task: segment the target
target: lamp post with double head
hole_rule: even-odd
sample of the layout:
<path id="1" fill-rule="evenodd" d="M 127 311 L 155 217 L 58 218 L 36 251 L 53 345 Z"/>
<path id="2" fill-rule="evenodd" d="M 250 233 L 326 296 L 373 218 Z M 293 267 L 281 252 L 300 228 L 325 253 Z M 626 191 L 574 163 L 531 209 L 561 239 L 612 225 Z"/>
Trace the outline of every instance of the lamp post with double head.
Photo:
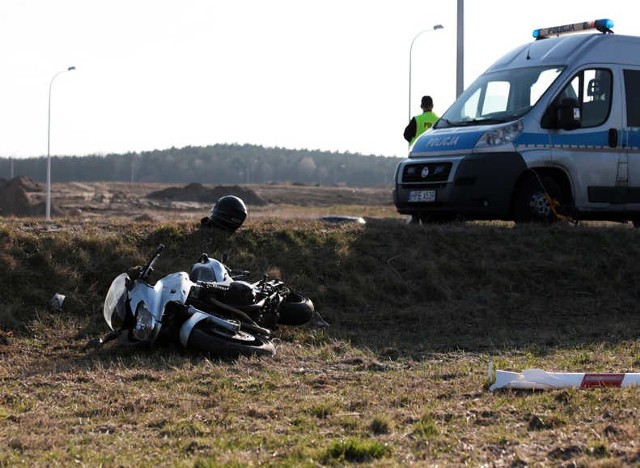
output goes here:
<path id="1" fill-rule="evenodd" d="M 408 120 L 411 120 L 412 114 L 411 110 L 412 106 L 412 54 L 413 47 L 416 39 L 424 33 L 438 30 L 443 29 L 443 25 L 439 24 L 435 24 L 432 28 L 421 31 L 415 35 L 411 43 L 409 54 L 409 103 Z"/>
<path id="2" fill-rule="evenodd" d="M 46 219 L 48 222 L 51 218 L 51 160 L 50 147 L 51 125 L 51 92 L 53 83 L 56 77 L 62 73 L 75 70 L 74 65 L 64 70 L 57 72 L 52 78 L 49 85 L 48 104 L 48 121 L 47 144 L 47 182 L 46 205 Z"/>

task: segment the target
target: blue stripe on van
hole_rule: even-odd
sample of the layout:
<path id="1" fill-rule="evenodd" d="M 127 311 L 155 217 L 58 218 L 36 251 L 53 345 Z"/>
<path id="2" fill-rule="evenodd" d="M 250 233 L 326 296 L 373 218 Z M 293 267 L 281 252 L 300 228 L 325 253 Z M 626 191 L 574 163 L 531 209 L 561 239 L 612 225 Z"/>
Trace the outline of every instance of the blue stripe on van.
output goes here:
<path id="1" fill-rule="evenodd" d="M 563 134 L 543 133 L 523 133 L 516 141 L 516 147 L 519 148 L 533 147 L 542 148 L 561 147 L 568 148 L 583 148 L 583 149 L 608 147 L 608 131 L 595 131 L 586 133 L 585 132 L 575 133 L 575 132 Z"/>
<path id="2" fill-rule="evenodd" d="M 549 144 L 549 137 L 548 133 L 523 133 L 516 139 L 515 146 L 545 146 Z"/>
<path id="3" fill-rule="evenodd" d="M 599 147 L 608 146 L 608 131 L 599 131 L 595 132 L 583 133 L 584 132 L 551 135 L 551 142 L 553 146 L 582 147 Z"/>
<path id="4" fill-rule="evenodd" d="M 629 128 L 627 133 L 628 137 L 628 147 L 632 149 L 633 150 L 640 148 L 640 129 L 638 128 Z"/>
<path id="5" fill-rule="evenodd" d="M 485 131 L 479 131 L 459 132 L 428 132 L 421 135 L 413 146 L 412 152 L 421 153 L 425 153 L 439 151 L 468 150 L 474 148 L 478 140 Z"/>
<path id="6" fill-rule="evenodd" d="M 597 148 L 608 146 L 608 130 L 601 131 L 559 134 L 555 134 L 544 132 L 532 132 L 522 133 L 516 140 L 514 145 L 518 148 L 535 147 L 550 147 Z M 472 150 L 485 131 L 459 131 L 457 132 L 428 132 L 420 136 L 412 148 L 412 153 L 425 153 L 447 151 Z M 630 132 L 629 145 L 633 147 L 640 147 L 640 132 Z"/>

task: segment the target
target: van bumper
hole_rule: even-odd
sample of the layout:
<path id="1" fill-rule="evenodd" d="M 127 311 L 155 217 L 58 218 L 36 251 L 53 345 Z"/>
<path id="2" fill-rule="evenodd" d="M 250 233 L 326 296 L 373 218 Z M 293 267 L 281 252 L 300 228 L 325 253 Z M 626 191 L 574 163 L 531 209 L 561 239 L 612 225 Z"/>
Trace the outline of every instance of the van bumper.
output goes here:
<path id="1" fill-rule="evenodd" d="M 470 219 L 510 219 L 512 195 L 518 179 L 527 168 L 526 164 L 520 153 L 514 152 L 503 153 L 485 153 L 469 155 L 459 158 L 412 158 L 402 161 L 397 167 L 395 188 L 393 192 L 394 203 L 399 213 L 418 216 L 439 215 L 458 216 Z M 437 164 L 450 164 L 451 169 L 445 180 L 435 180 L 430 176 L 421 178 L 422 170 L 425 166 L 429 169 Z"/>

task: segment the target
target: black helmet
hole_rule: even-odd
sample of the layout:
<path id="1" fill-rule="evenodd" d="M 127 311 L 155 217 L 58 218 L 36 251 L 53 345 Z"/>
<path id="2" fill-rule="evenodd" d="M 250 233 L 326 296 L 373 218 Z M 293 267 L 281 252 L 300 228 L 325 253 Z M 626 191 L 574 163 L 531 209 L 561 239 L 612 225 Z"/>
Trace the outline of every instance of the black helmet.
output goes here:
<path id="1" fill-rule="evenodd" d="M 220 228 L 229 232 L 233 232 L 239 228 L 243 223 L 247 216 L 247 209 L 243 201 L 238 197 L 231 195 L 220 197 L 211 210 L 208 217 L 202 219 L 201 224 L 207 226 L 211 225 Z"/>

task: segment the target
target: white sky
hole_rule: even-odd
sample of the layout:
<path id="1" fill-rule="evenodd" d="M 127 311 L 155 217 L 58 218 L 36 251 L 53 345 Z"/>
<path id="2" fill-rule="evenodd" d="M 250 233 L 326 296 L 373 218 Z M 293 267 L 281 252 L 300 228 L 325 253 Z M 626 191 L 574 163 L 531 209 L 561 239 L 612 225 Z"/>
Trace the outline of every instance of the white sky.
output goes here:
<path id="1" fill-rule="evenodd" d="M 0 157 L 46 156 L 49 84 L 57 72 L 74 65 L 77 70 L 60 74 L 53 81 L 51 97 L 51 155 L 87 155 L 230 143 L 340 151 L 404 157 L 408 148 L 401 135 L 409 116 L 409 53 L 411 42 L 419 32 L 441 23 L 445 29 L 423 33 L 415 40 L 412 58 L 412 114 L 418 112 L 420 95 L 433 95 L 436 113 L 442 114 L 455 98 L 456 62 L 456 0 L 0 0 Z M 538 0 L 531 2 L 508 0 L 466 0 L 465 7 L 464 81 L 466 86 L 500 56 L 519 45 L 532 40 L 532 29 L 603 18 L 613 19 L 616 34 L 640 35 L 640 3 L 635 0 Z"/>

